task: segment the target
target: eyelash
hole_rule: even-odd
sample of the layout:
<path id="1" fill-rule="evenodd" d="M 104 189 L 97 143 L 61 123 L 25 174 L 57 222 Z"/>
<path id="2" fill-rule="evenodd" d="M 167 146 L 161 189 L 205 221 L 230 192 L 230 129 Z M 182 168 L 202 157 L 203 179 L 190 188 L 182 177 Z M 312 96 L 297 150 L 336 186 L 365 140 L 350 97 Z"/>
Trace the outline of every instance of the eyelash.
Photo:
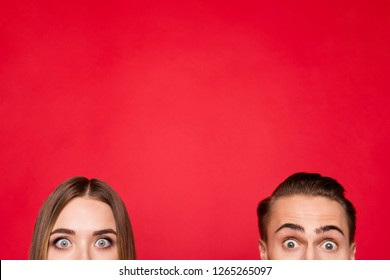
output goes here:
<path id="1" fill-rule="evenodd" d="M 60 237 L 56 237 L 51 243 L 52 246 L 56 249 L 60 250 L 64 250 L 67 248 L 63 248 L 56 246 L 56 244 L 59 240 L 64 239 L 68 240 L 71 244 L 71 242 L 68 237 L 64 236 L 58 236 Z"/>
<path id="2" fill-rule="evenodd" d="M 328 238 L 329 239 L 325 239 L 321 242 L 321 246 L 322 245 L 327 242 L 331 242 L 336 244 L 336 250 L 339 246 L 339 244 L 336 240 Z"/>
<path id="3" fill-rule="evenodd" d="M 97 240 L 102 239 L 106 239 L 110 244 L 109 246 L 101 248 L 99 249 L 108 249 L 113 246 L 114 241 L 113 240 L 113 239 L 107 236 L 100 236 L 96 239 L 95 244 Z"/>
<path id="4" fill-rule="evenodd" d="M 283 239 L 283 243 L 288 240 L 293 240 L 297 242 L 298 243 L 299 243 L 296 237 L 288 236 L 290 237 L 287 237 Z"/>
<path id="5" fill-rule="evenodd" d="M 52 245 L 55 249 L 62 250 L 66 250 L 66 248 L 63 248 L 56 246 L 57 242 L 62 239 L 66 239 L 67 240 L 71 243 L 72 243 L 69 239 L 68 237 L 64 236 L 57 236 L 51 243 L 51 247 Z M 100 239 L 105 239 L 111 244 L 106 247 L 100 248 L 101 249 L 108 249 L 113 246 L 114 242 L 113 239 L 107 236 L 98 236 L 95 242 Z"/>
<path id="6" fill-rule="evenodd" d="M 294 237 L 290 237 L 292 236 L 288 237 L 287 237 L 282 240 L 282 245 L 286 250 L 290 250 L 295 249 L 295 247 L 293 248 L 289 248 L 283 244 L 287 241 L 290 240 L 294 241 L 298 245 L 301 243 Z"/>

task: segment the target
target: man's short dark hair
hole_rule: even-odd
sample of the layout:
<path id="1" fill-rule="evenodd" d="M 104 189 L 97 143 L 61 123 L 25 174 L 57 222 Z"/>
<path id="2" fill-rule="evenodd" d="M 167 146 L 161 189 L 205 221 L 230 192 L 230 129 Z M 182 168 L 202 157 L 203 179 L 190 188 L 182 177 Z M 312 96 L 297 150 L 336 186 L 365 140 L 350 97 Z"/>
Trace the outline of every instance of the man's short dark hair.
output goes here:
<path id="1" fill-rule="evenodd" d="M 349 240 L 350 244 L 354 241 L 356 226 L 356 211 L 352 203 L 344 196 L 345 190 L 335 179 L 329 177 L 325 177 L 315 173 L 309 173 L 299 172 L 301 173 L 296 173 L 290 176 L 277 187 L 273 192 L 271 196 L 265 199 L 260 202 L 257 209 L 258 221 L 258 226 L 262 240 L 267 241 L 267 227 L 269 223 L 271 208 L 277 198 L 295 195 L 320 196 L 328 198 L 339 203 L 345 211 L 349 230 Z"/>

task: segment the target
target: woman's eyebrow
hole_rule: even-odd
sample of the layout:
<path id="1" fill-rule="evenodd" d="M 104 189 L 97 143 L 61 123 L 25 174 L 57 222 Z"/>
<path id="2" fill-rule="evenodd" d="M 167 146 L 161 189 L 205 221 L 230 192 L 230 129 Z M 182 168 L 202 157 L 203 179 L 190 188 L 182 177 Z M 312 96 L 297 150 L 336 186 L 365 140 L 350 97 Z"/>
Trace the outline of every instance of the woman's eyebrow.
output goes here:
<path id="1" fill-rule="evenodd" d="M 58 233 L 62 233 L 66 234 L 75 235 L 75 231 L 70 229 L 63 228 L 59 228 L 57 229 L 50 233 L 52 234 L 50 235 Z"/>
<path id="2" fill-rule="evenodd" d="M 328 225 L 320 227 L 316 229 L 315 228 L 315 232 L 318 234 L 333 230 L 335 230 L 339 232 L 344 236 L 344 234 L 342 230 L 338 227 L 334 225 Z"/>
<path id="3" fill-rule="evenodd" d="M 116 231 L 114 231 L 114 230 L 110 228 L 111 229 L 106 229 L 95 231 L 94 231 L 92 235 L 94 236 L 101 235 L 109 233 L 117 235 Z"/>

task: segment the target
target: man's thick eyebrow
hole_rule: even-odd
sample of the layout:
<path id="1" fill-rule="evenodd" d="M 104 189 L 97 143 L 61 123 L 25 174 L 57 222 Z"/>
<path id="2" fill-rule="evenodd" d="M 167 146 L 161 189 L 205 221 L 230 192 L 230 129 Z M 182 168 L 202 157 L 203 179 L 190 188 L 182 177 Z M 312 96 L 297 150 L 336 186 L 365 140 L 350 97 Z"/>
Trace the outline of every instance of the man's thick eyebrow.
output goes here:
<path id="1" fill-rule="evenodd" d="M 339 232 L 344 236 L 344 234 L 342 230 L 338 227 L 334 225 L 325 225 L 327 226 L 323 226 L 319 228 L 315 229 L 315 232 L 318 234 L 326 232 L 331 230 L 335 230 Z"/>
<path id="2" fill-rule="evenodd" d="M 108 234 L 109 233 L 117 235 L 116 231 L 114 231 L 114 230 L 110 228 L 111 229 L 106 229 L 95 231 L 93 232 L 93 236 Z"/>
<path id="3" fill-rule="evenodd" d="M 75 235 L 75 231 L 70 229 L 63 228 L 59 228 L 57 229 L 52 232 L 51 231 L 51 236 L 52 234 L 61 233 L 66 234 Z"/>
<path id="4" fill-rule="evenodd" d="M 304 228 L 301 226 L 297 224 L 289 223 L 285 223 L 276 230 L 275 233 L 285 228 L 286 228 L 297 231 L 304 232 L 305 232 Z"/>

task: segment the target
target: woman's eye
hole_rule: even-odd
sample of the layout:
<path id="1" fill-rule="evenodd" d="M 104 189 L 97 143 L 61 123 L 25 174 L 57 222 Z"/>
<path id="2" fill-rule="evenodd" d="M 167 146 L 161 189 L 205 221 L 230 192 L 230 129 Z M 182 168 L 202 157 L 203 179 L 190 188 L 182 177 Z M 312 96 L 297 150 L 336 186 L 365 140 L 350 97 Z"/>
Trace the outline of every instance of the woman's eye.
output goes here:
<path id="1" fill-rule="evenodd" d="M 68 248 L 72 246 L 72 244 L 69 240 L 65 238 L 60 238 L 62 239 L 59 239 L 55 241 L 55 245 L 57 248 L 64 249 Z"/>
<path id="2" fill-rule="evenodd" d="M 111 246 L 111 241 L 107 240 L 109 239 L 103 238 L 98 239 L 95 243 L 95 246 L 101 248 L 105 248 Z"/>
<path id="3" fill-rule="evenodd" d="M 298 246 L 298 242 L 296 240 L 292 239 L 288 239 L 284 241 L 283 244 L 284 247 L 289 249 L 293 249 L 297 247 Z"/>
<path id="4" fill-rule="evenodd" d="M 337 249 L 338 247 L 337 243 L 333 241 L 326 241 L 321 244 L 321 248 L 322 248 L 329 251 L 333 251 Z"/>

